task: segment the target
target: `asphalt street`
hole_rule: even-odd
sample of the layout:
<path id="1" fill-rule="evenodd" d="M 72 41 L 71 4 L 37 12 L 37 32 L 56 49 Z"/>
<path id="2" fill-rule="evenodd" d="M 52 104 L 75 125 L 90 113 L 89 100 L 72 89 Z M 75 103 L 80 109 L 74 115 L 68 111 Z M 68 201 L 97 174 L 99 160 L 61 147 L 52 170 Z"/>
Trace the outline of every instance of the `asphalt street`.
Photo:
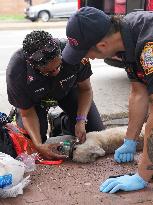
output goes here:
<path id="1" fill-rule="evenodd" d="M 112 67 L 106 64 L 105 64 L 103 60 L 95 60 L 91 62 L 93 74 L 91 78 L 92 88 L 93 86 L 94 99 L 99 111 L 101 115 L 111 115 L 123 113 L 127 113 L 128 100 L 129 88 L 129 82 L 127 78 L 126 73 L 123 69 Z M 0 107 L 0 111 L 4 112 L 9 113 L 11 106 L 8 102 L 7 97 L 6 85 L 5 80 L 5 72 L 10 58 L 14 51 L 15 51 L 22 46 L 22 42 L 26 34 L 34 30 L 39 29 L 43 29 L 51 33 L 55 37 L 63 38 L 66 37 L 65 31 L 66 21 L 56 23 L 56 22 L 46 24 L 44 23 L 5 23 L 0 23 L 0 54 L 1 58 L 0 73 L 0 102 L 1 100 Z"/>

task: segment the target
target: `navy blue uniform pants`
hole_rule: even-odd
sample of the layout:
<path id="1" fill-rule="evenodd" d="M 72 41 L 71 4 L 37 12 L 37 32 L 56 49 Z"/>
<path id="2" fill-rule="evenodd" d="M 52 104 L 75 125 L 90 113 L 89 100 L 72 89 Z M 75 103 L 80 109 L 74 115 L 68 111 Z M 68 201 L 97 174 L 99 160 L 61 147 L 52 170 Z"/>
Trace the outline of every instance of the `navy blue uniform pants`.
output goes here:
<path id="1" fill-rule="evenodd" d="M 78 101 L 78 93 L 77 88 L 73 88 L 68 94 L 68 95 L 63 98 L 62 100 L 58 101 L 58 104 L 61 109 L 67 114 L 69 118 L 69 122 L 70 132 L 71 132 L 73 136 L 75 132 L 76 117 L 77 113 Z M 86 132 L 96 131 L 100 131 L 104 129 L 104 126 L 99 113 L 96 106 L 94 102 L 92 102 L 87 118 L 88 121 L 86 125 Z M 40 105 L 36 105 L 35 108 L 39 119 L 40 125 L 40 129 L 42 140 L 42 142 L 45 142 L 47 138 L 46 135 L 48 127 L 48 123 L 47 116 L 48 110 L 47 112 L 46 108 L 42 108 Z M 22 122 L 20 115 L 19 113 L 17 119 L 18 126 L 23 127 Z"/>

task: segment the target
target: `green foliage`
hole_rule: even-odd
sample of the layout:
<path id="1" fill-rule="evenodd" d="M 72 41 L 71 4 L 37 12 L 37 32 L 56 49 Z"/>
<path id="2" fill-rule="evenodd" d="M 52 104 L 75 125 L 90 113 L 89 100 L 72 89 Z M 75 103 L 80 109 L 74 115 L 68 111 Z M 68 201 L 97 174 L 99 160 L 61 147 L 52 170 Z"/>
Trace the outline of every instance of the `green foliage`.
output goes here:
<path id="1" fill-rule="evenodd" d="M 25 15 L 20 14 L 22 15 L 15 15 L 11 14 L 13 15 L 0 15 L 0 21 L 20 21 L 25 19 L 24 16 Z"/>

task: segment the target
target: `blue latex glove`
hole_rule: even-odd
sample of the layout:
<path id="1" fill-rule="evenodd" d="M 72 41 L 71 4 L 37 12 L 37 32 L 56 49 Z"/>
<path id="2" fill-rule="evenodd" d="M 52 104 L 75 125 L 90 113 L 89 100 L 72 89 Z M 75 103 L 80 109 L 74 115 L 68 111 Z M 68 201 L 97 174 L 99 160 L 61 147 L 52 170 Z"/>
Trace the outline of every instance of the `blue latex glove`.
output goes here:
<path id="1" fill-rule="evenodd" d="M 123 145 L 116 150 L 114 156 L 114 160 L 119 163 L 124 162 L 129 162 L 134 160 L 134 155 L 136 151 L 136 148 L 137 142 L 133 140 L 129 139 L 124 139 L 124 141 Z"/>
<path id="2" fill-rule="evenodd" d="M 114 178 L 107 179 L 100 187 L 100 192 L 104 192 L 105 193 L 109 192 L 110 193 L 114 193 L 120 190 L 126 191 L 130 191 L 139 190 L 145 188 L 148 184 L 149 183 L 145 181 L 140 177 L 138 173 L 135 173 L 137 174 L 131 176 L 127 175 L 122 176 Z"/>

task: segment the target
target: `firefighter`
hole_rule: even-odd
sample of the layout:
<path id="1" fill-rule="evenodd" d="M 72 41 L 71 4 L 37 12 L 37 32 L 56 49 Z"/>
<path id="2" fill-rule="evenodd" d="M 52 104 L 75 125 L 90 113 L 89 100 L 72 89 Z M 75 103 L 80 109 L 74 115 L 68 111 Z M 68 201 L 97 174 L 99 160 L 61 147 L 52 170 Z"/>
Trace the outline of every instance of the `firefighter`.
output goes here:
<path id="1" fill-rule="evenodd" d="M 70 121 L 70 130 L 72 134 L 79 138 L 81 143 L 85 141 L 86 137 L 86 132 L 95 131 L 104 129 L 99 113 L 93 101 L 91 84 L 90 83 L 90 77 L 92 74 L 91 67 L 89 61 L 84 58 L 81 63 L 74 66 L 66 63 L 61 56 L 61 47 L 66 45 L 65 43 L 53 38 L 47 31 L 33 31 L 29 34 L 27 34 L 23 42 L 23 48 L 15 52 L 11 58 L 7 68 L 6 76 L 8 99 L 13 106 L 17 107 L 22 118 L 23 126 L 27 131 L 39 153 L 45 158 L 49 159 L 54 158 L 58 159 L 67 157 L 61 155 L 60 152 L 55 153 L 51 150 L 56 150 L 59 144 L 52 145 L 50 144 L 44 144 L 47 138 L 46 136 L 48 124 L 47 115 L 48 108 L 44 103 L 45 100 L 57 101 L 59 105 L 68 116 Z"/>
<path id="2" fill-rule="evenodd" d="M 117 57 L 123 61 L 125 65 L 127 74 L 131 82 L 131 92 L 129 98 L 129 120 L 126 134 L 123 145 L 116 150 L 114 156 L 115 162 L 122 163 L 133 161 L 136 150 L 137 140 L 149 110 L 149 115 L 147 119 L 145 130 L 143 154 L 138 167 L 137 173 L 131 176 L 127 175 L 109 179 L 100 186 L 100 191 L 114 193 L 119 190 L 130 191 L 146 188 L 153 174 L 153 13 L 145 11 L 133 12 L 122 18 L 118 17 L 111 17 L 105 14 L 104 12 L 92 7 L 84 7 L 71 16 L 67 24 L 66 33 L 68 38 L 68 42 L 63 52 L 63 57 L 66 62 L 74 65 L 79 62 L 84 57 L 92 59 L 98 58 L 101 59 Z"/>

